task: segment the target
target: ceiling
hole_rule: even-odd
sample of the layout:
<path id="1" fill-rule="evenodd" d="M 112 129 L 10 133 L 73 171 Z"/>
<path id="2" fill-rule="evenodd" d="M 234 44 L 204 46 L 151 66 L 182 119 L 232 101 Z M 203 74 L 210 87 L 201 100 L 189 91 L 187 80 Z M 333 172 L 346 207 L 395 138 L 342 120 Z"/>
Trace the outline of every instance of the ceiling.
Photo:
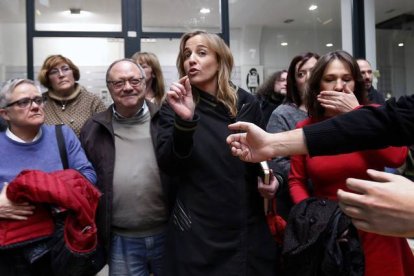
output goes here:
<path id="1" fill-rule="evenodd" d="M 230 28 L 241 28 L 245 26 L 260 26 L 282 28 L 291 28 L 300 29 L 313 24 L 324 28 L 338 29 L 341 21 L 340 14 L 340 1 L 322 0 L 229 0 L 230 22 Z M 191 28 L 212 28 L 220 26 L 220 13 L 219 0 L 142 0 L 143 6 L 143 25 L 155 28 L 159 27 L 166 28 L 184 27 Z M 78 17 L 75 22 L 92 22 L 96 24 L 120 24 L 120 1 L 108 0 L 83 1 L 79 0 L 35 0 L 36 8 L 40 12 L 35 16 L 38 23 L 56 23 L 67 22 L 72 19 L 62 16 L 62 12 L 71 8 L 79 8 L 92 12 L 92 17 L 84 19 Z M 414 0 L 375 0 L 376 16 L 376 24 L 405 13 L 414 14 Z M 0 0 L 0 23 L 15 22 L 24 22 L 25 0 Z M 200 15 L 199 11 L 202 6 L 211 8 L 211 13 L 206 15 Z M 312 4 L 318 5 L 318 9 L 311 12 L 307 8 Z M 294 20 L 290 23 L 283 23 L 288 19 Z"/>

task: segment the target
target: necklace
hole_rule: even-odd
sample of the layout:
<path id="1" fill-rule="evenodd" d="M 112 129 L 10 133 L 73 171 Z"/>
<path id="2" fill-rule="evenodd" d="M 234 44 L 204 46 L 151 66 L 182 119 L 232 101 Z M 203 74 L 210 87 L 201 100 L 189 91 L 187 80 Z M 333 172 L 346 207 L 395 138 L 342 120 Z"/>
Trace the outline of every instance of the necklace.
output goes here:
<path id="1" fill-rule="evenodd" d="M 65 111 L 67 102 L 67 100 L 65 101 L 60 101 L 61 105 L 61 110 L 64 111 Z"/>

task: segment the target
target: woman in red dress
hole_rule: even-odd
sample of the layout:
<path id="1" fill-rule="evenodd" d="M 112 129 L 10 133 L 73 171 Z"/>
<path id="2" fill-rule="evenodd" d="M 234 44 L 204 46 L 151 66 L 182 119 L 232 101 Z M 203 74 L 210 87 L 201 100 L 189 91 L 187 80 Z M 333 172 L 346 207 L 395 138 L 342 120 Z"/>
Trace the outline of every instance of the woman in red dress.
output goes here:
<path id="1" fill-rule="evenodd" d="M 291 156 L 291 169 L 289 177 L 290 193 L 295 204 L 310 196 L 306 183 L 309 179 L 313 186 L 313 196 L 337 200 L 337 189 L 347 190 L 345 183 L 346 179 L 350 177 L 364 179 L 369 179 L 366 170 L 371 169 L 382 170 L 386 167 L 398 167 L 403 163 L 407 154 L 407 147 L 390 147 L 380 150 L 370 150 L 332 156 L 311 157 L 307 155 Z M 368 104 L 367 99 L 358 65 L 351 55 L 343 51 L 335 51 L 322 56 L 315 66 L 308 81 L 307 104 L 309 118 L 297 124 L 299 128 L 354 109 L 362 105 Z M 414 275 L 414 258 L 406 240 L 402 238 L 391 237 L 359 231 L 365 257 L 365 276 L 393 276 Z M 320 95 L 321 90 L 330 92 L 324 92 L 324 96 Z M 372 108 L 376 108 L 373 104 Z"/>

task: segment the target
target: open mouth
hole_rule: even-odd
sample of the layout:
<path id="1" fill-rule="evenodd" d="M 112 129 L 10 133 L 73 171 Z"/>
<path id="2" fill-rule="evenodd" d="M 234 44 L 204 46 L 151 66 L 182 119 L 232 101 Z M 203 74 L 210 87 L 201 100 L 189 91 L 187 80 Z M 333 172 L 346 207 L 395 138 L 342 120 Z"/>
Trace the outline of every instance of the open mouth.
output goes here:
<path id="1" fill-rule="evenodd" d="M 198 73 L 200 71 L 194 68 L 193 68 L 189 70 L 188 73 L 189 75 L 193 75 Z"/>

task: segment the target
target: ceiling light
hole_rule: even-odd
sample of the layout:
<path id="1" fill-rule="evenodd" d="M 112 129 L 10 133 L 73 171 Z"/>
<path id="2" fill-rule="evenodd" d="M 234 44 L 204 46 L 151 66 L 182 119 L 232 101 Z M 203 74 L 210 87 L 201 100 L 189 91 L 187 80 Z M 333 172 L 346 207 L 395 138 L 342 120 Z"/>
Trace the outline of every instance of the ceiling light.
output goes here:
<path id="1" fill-rule="evenodd" d="M 311 11 L 315 10 L 319 7 L 316 5 L 315 5 L 312 4 L 308 9 Z"/>
<path id="2" fill-rule="evenodd" d="M 201 8 L 200 11 L 200 13 L 205 14 L 206 14 L 210 13 L 210 9 L 208 8 Z"/>
<path id="3" fill-rule="evenodd" d="M 333 44 L 332 43 L 328 43 L 327 42 L 326 47 L 333 47 Z"/>
<path id="4" fill-rule="evenodd" d="M 288 46 L 288 43 L 286 42 L 281 42 L 281 46 Z"/>
<path id="5" fill-rule="evenodd" d="M 403 47 L 404 45 L 404 43 L 398 43 L 399 48 L 400 47 Z"/>

